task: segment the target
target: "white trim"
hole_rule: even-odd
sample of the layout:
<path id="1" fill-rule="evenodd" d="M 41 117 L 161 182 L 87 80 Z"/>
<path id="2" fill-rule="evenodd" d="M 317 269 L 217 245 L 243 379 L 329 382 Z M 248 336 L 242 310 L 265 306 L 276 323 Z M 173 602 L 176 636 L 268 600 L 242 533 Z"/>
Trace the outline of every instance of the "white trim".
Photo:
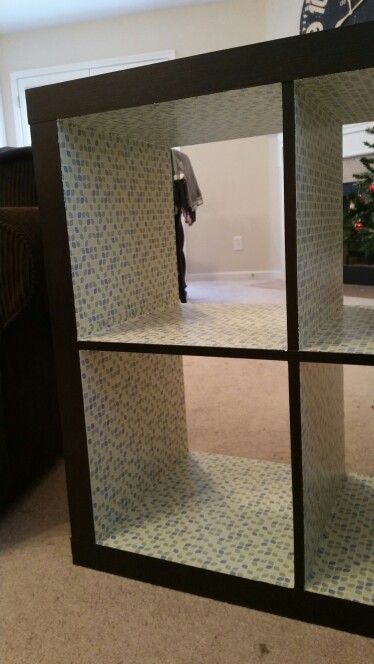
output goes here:
<path id="1" fill-rule="evenodd" d="M 38 77 L 56 77 L 56 82 L 63 80 L 69 80 L 69 73 L 72 73 L 72 79 L 77 77 L 78 72 L 82 72 L 79 77 L 98 75 L 102 75 L 105 71 L 101 72 L 96 70 L 119 69 L 125 69 L 175 59 L 175 52 L 172 48 L 168 50 L 158 51 L 92 61 L 86 61 L 39 68 L 15 71 L 10 73 L 10 80 L 12 103 L 15 124 L 17 145 L 25 145 L 24 124 L 21 108 L 20 98 L 26 88 L 26 79 L 32 80 Z M 48 83 L 54 82 L 49 80 Z"/>
<path id="2" fill-rule="evenodd" d="M 0 88 L 0 147 L 3 147 L 7 145 L 4 116 L 3 110 L 3 106 L 1 90 Z"/>
<path id="3" fill-rule="evenodd" d="M 356 123 L 343 125 L 343 133 L 344 135 L 359 132 L 368 127 L 370 127 L 370 123 Z"/>
<path id="4" fill-rule="evenodd" d="M 209 281 L 228 280 L 232 281 L 255 280 L 269 280 L 282 278 L 282 270 L 254 270 L 252 271 L 240 271 L 220 272 L 188 273 L 187 278 L 188 281 Z"/>

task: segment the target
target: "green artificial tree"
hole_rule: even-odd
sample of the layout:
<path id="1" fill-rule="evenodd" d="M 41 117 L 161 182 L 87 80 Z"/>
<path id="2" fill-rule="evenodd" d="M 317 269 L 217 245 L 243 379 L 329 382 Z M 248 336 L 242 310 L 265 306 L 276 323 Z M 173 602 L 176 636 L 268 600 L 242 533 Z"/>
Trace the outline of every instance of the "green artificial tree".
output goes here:
<path id="1" fill-rule="evenodd" d="M 343 234 L 346 257 L 347 264 L 350 258 L 354 257 L 358 263 L 374 264 L 374 155 L 362 157 L 360 161 L 366 170 L 364 172 L 352 175 L 356 181 L 354 185 L 354 190 L 346 197 L 344 197 L 344 227 Z M 374 143 L 365 140 L 364 145 L 373 150 L 374 148 Z M 366 130 L 369 135 L 374 135 L 374 126 Z"/>

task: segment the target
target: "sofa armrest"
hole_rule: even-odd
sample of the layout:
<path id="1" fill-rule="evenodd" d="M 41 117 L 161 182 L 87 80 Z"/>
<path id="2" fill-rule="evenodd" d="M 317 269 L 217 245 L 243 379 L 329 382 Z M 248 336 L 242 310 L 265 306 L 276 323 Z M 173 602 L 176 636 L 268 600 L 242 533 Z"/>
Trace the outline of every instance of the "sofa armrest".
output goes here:
<path id="1" fill-rule="evenodd" d="M 1 253 L 0 270 L 0 325 L 2 330 L 15 319 L 26 306 L 42 277 L 43 271 L 42 245 L 38 209 L 34 207 L 22 208 L 11 207 L 13 208 L 0 208 L 0 249 Z"/>

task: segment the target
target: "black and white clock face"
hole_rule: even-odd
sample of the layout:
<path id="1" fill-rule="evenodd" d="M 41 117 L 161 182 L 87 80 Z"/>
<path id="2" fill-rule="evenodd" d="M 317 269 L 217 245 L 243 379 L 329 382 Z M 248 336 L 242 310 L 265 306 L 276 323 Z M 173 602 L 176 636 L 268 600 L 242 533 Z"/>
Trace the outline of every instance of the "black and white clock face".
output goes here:
<path id="1" fill-rule="evenodd" d="M 374 0 L 304 0 L 300 23 L 300 33 L 302 34 L 340 27 L 344 25 L 350 25 L 374 20 Z"/>

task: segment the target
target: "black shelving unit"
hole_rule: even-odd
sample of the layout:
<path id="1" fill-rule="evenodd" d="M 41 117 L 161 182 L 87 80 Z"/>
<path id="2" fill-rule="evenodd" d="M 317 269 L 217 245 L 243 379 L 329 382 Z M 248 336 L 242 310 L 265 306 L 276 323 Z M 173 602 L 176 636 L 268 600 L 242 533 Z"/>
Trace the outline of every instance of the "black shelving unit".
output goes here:
<path id="1" fill-rule="evenodd" d="M 307 621 L 369 635 L 373 625 L 373 548 L 369 532 L 372 527 L 373 477 L 347 477 L 344 466 L 343 364 L 374 364 L 374 307 L 343 306 L 341 178 L 336 167 L 341 157 L 341 126 L 374 118 L 374 58 L 373 23 L 242 47 L 30 90 L 27 95 L 40 207 L 43 219 L 47 274 L 55 344 L 71 523 L 73 560 L 77 564 Z M 170 147 L 267 134 L 283 131 L 286 277 L 287 306 L 179 304 L 178 298 L 170 160 Z M 187 447 L 182 354 L 234 357 L 251 358 L 285 361 L 288 365 L 291 444 L 291 466 L 221 456 L 190 454 Z M 344 555 L 348 522 L 356 528 L 348 557 Z"/>

